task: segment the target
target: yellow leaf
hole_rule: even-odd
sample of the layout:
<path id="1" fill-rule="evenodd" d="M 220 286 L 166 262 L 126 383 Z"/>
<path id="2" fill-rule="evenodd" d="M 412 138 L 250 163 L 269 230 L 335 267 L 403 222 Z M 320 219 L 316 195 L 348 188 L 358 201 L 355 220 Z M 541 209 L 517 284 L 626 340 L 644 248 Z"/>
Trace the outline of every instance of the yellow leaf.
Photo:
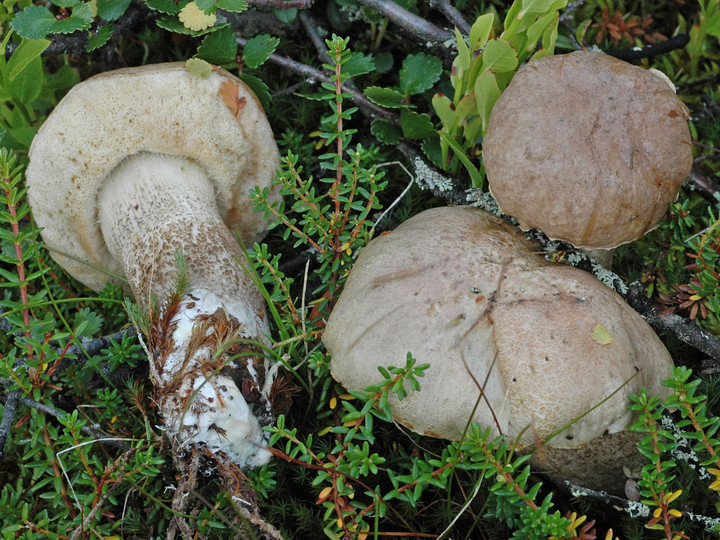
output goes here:
<path id="1" fill-rule="evenodd" d="M 597 324 L 594 329 L 591 336 L 593 340 L 597 343 L 601 345 L 606 345 L 612 343 L 613 341 L 612 335 L 610 333 L 603 325 Z"/>
<path id="2" fill-rule="evenodd" d="M 200 31 L 214 25 L 217 19 L 215 14 L 208 14 L 202 11 L 194 1 L 189 3 L 182 8 L 178 16 L 180 20 L 186 28 L 195 31 Z"/>

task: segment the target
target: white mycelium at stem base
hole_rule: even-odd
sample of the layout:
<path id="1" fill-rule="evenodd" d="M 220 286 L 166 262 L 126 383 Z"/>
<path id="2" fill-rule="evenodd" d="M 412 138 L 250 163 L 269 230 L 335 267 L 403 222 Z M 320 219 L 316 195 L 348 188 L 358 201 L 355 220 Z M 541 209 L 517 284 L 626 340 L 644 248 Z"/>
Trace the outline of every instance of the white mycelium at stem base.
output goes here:
<path id="1" fill-rule="evenodd" d="M 223 451 L 240 466 L 258 466 L 270 459 L 262 426 L 272 422 L 272 413 L 268 397 L 275 373 L 257 348 L 247 341 L 265 342 L 268 329 L 262 297 L 237 260 L 244 258 L 235 238 L 224 224 L 217 210 L 213 186 L 200 166 L 187 159 L 152 153 L 140 153 L 126 159 L 107 177 L 98 196 L 100 225 L 108 250 L 122 265 L 137 302 L 149 310 L 153 294 L 160 303 L 163 312 L 156 314 L 151 349 L 156 398 L 170 436 L 182 444 L 204 442 L 210 449 Z M 186 258 L 188 286 L 181 298 L 174 302 L 162 302 L 176 292 L 178 273 L 175 255 L 178 251 Z"/>

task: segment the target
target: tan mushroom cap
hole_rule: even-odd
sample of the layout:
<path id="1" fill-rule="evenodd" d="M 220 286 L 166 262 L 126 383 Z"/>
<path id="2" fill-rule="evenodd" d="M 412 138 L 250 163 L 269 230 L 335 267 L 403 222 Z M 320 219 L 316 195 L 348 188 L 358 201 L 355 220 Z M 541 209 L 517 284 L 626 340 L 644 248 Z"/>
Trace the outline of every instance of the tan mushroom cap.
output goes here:
<path id="1" fill-rule="evenodd" d="M 270 187 L 270 201 L 280 198 L 276 188 L 270 186 L 278 163 L 278 152 L 269 123 L 256 97 L 243 82 L 223 70 L 213 71 L 207 78 L 201 79 L 188 71 L 182 62 L 117 70 L 90 78 L 72 88 L 47 119 L 36 136 L 29 152 L 30 162 L 26 174 L 30 200 L 36 222 L 44 228 L 43 237 L 53 256 L 71 275 L 93 289 L 100 290 L 110 277 L 102 269 L 122 275 L 120 263 L 113 258 L 105 245 L 98 221 L 98 197 L 104 178 L 126 158 L 143 152 L 181 156 L 199 165 L 213 182 L 218 211 L 228 227 L 238 231 L 247 243 L 258 239 L 267 226 L 262 213 L 254 212 L 247 192 L 254 186 Z M 239 109 L 231 110 L 220 95 L 221 85 L 226 89 L 236 87 Z"/>
<path id="2" fill-rule="evenodd" d="M 580 448 L 605 434 L 624 431 L 634 420 L 627 408 L 629 394 L 646 387 L 649 393 L 666 394 L 659 381 L 669 376 L 672 361 L 666 349 L 645 321 L 609 288 L 582 270 L 546 263 L 518 231 L 495 217 L 476 208 L 435 208 L 409 219 L 390 234 L 374 239 L 360 254 L 328 322 L 322 339 L 331 355 L 331 374 L 348 389 L 357 390 L 381 380 L 376 366 L 404 365 L 406 354 L 410 351 L 419 363 L 430 363 L 419 392 L 412 392 L 402 401 L 391 399 L 392 414 L 398 422 L 419 433 L 451 439 L 459 439 L 479 399 L 473 420 L 504 434 L 526 449 L 583 416 L 547 444 L 557 448 Z M 622 463 L 606 463 L 616 476 L 622 476 Z"/>
<path id="3" fill-rule="evenodd" d="M 613 248 L 636 239 L 655 227 L 692 168 L 691 137 L 687 123 L 688 111 L 666 80 L 648 71 L 601 53 L 578 51 L 573 53 L 537 59 L 520 70 L 494 106 L 483 145 L 483 158 L 490 190 L 504 212 L 516 218 L 523 229 L 539 229 L 552 238 L 565 240 L 583 248 Z"/>

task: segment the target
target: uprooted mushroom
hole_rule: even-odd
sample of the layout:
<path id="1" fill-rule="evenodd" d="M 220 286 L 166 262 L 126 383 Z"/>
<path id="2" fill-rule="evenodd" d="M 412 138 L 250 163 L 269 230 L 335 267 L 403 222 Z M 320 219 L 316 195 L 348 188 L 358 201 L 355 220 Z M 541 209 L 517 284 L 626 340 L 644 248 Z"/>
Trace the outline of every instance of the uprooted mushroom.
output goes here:
<path id="1" fill-rule="evenodd" d="M 486 212 L 474 208 L 448 207 L 425 211 L 403 223 L 392 232 L 373 240 L 360 254 L 328 322 L 322 339 L 331 355 L 331 374 L 348 389 L 360 390 L 378 378 L 377 366 L 401 365 L 409 351 L 421 363 L 430 364 L 418 392 L 390 402 L 394 419 L 417 433 L 458 440 L 470 419 L 507 436 L 526 452 L 543 445 L 533 458 L 537 469 L 594 488 L 621 492 L 624 484 L 623 465 L 632 469 L 639 461 L 635 436 L 627 431 L 635 416 L 627 409 L 628 395 L 646 388 L 649 393 L 666 394 L 659 382 L 668 376 L 673 360 L 646 322 L 615 293 L 592 276 L 575 268 L 547 263 L 517 229 Z"/>
<path id="2" fill-rule="evenodd" d="M 259 349 L 268 339 L 268 325 L 263 298 L 241 266 L 242 252 L 234 235 L 238 232 L 247 243 L 259 238 L 266 226 L 263 216 L 253 212 L 247 193 L 253 186 L 267 187 L 272 201 L 279 196 L 271 184 L 279 156 L 268 121 L 256 97 L 240 80 L 219 69 L 202 80 L 179 63 L 118 70 L 94 77 L 74 87 L 49 116 L 32 143 L 26 176 L 33 213 L 52 257 L 76 279 L 99 291 L 113 274 L 123 276 L 139 305 L 152 312 L 157 298 L 162 311 L 153 313 L 151 366 L 156 398 L 168 433 L 179 446 L 201 442 L 213 451 L 221 451 L 242 467 L 265 463 L 269 458 L 262 426 L 273 421 L 269 395 L 276 371 Z"/>
<path id="3" fill-rule="evenodd" d="M 483 162 L 487 173 L 489 189 L 503 212 L 516 218 L 523 229 L 539 229 L 553 239 L 564 240 L 588 251 L 608 267 L 615 247 L 633 241 L 655 227 L 692 168 L 691 139 L 687 121 L 688 109 L 676 95 L 670 81 L 662 73 L 637 67 L 599 52 L 578 51 L 573 53 L 536 59 L 520 70 L 494 106 L 483 143 Z"/>

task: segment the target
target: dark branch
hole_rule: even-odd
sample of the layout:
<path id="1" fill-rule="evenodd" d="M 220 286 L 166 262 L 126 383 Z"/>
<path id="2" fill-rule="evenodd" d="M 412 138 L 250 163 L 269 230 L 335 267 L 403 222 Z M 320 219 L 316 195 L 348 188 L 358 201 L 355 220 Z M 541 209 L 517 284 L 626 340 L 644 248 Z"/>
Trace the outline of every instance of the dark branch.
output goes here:
<path id="1" fill-rule="evenodd" d="M 307 79 L 309 83 L 322 82 L 332 83 L 331 78 L 320 70 L 286 57 L 274 53 L 269 56 L 269 61 L 275 64 L 299 74 Z M 400 121 L 398 116 L 384 108 L 377 105 L 371 101 L 356 89 L 343 85 L 343 91 L 350 93 L 353 100 L 358 106 L 367 109 L 374 115 L 382 118 L 396 125 L 400 125 Z M 238 36 L 237 41 L 242 47 L 247 43 L 246 39 Z"/>
<path id="2" fill-rule="evenodd" d="M 358 0 L 359 3 L 376 11 L 396 24 L 403 29 L 415 36 L 424 41 L 428 41 L 434 44 L 440 44 L 449 40 L 454 40 L 455 36 L 453 32 L 436 26 L 419 16 L 406 10 L 391 0 Z"/>
<path id="3" fill-rule="evenodd" d="M 431 8 L 436 9 L 442 13 L 452 24 L 458 28 L 463 35 L 467 36 L 470 34 L 471 26 L 464 18 L 460 12 L 449 0 L 429 0 L 428 4 Z"/>
<path id="4" fill-rule="evenodd" d="M 609 55 L 625 61 L 647 58 L 666 53 L 678 49 L 682 48 L 689 43 L 689 35 L 685 32 L 666 40 L 640 49 L 636 48 L 616 50 L 611 50 L 603 51 Z"/>
<path id="5" fill-rule="evenodd" d="M 6 400 L 2 417 L 0 421 L 0 458 L 3 457 L 5 444 L 11 428 L 21 393 L 21 392 L 17 390 L 7 393 Z"/>

